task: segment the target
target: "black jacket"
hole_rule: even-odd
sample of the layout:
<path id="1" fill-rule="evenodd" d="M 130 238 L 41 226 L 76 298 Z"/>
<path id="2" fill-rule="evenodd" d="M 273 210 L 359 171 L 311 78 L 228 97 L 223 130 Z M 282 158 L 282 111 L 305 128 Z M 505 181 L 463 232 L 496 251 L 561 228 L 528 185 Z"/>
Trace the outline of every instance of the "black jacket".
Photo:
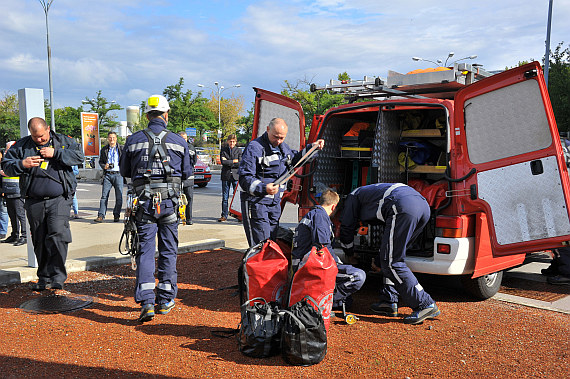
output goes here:
<path id="1" fill-rule="evenodd" d="M 54 155 L 53 159 L 58 161 L 62 167 L 58 172 L 59 178 L 63 184 L 64 190 L 64 198 L 71 198 L 75 192 L 77 184 L 76 177 L 73 172 L 72 166 L 82 164 L 84 160 L 84 155 L 81 146 L 70 137 L 52 132 L 49 132 L 53 142 L 54 151 Z M 36 148 L 37 146 L 30 135 L 18 140 L 6 153 L 1 163 L 2 168 L 7 175 L 12 176 L 19 176 L 20 193 L 25 199 L 29 187 L 34 170 L 34 168 L 24 168 L 22 164 L 22 160 L 30 156 L 38 155 Z"/>
<path id="2" fill-rule="evenodd" d="M 99 163 L 100 167 L 104 170 L 105 170 L 105 165 L 107 164 L 108 160 L 108 153 L 110 148 L 108 144 L 102 148 L 100 152 Z M 118 151 L 119 155 L 119 161 L 123 151 L 123 147 L 121 145 L 117 144 Z"/>
<path id="3" fill-rule="evenodd" d="M 222 166 L 221 175 L 221 180 L 225 181 L 229 181 L 233 175 L 234 180 L 238 180 L 238 175 L 239 161 L 241 161 L 242 154 L 242 150 L 235 146 L 230 151 L 229 145 L 225 144 L 221 148 L 220 158 Z M 232 162 L 234 159 L 238 159 L 237 163 Z"/>

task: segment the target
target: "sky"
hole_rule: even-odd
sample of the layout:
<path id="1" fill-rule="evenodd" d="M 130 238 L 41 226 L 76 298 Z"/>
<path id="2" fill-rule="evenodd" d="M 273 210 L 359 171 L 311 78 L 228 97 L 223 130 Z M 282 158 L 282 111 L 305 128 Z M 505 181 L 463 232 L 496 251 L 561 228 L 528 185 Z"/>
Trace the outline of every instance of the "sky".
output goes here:
<path id="1" fill-rule="evenodd" d="M 344 70 L 354 79 L 362 79 L 365 75 L 386 77 L 389 70 L 405 73 L 414 69 L 432 67 L 433 63 L 412 61 L 411 57 L 416 56 L 431 60 L 446 60 L 450 51 L 455 53 L 449 61 L 476 54 L 477 58 L 469 62 L 482 64 L 488 72 L 514 66 L 521 60 L 540 60 L 544 57 L 549 0 L 455 1 L 441 0 L 430 2 L 415 0 L 386 1 L 382 0 L 272 0 L 246 1 L 212 0 L 204 1 L 182 0 L 98 0 L 94 1 L 54 0 L 48 12 L 54 98 L 56 109 L 66 106 L 79 107 L 82 99 L 94 97 L 99 89 L 109 101 L 114 100 L 122 106 L 138 105 L 151 94 L 160 93 L 183 77 L 185 89 L 203 92 L 208 98 L 216 82 L 225 87 L 222 97 L 243 96 L 247 110 L 254 100 L 253 86 L 280 93 L 286 80 L 293 83 L 302 78 L 323 86 Z M 2 0 L 0 23 L 0 97 L 7 93 L 15 93 L 22 88 L 41 88 L 49 99 L 45 14 L 39 0 Z M 551 50 L 564 41 L 567 48 L 570 41 L 570 1 L 555 0 L 553 4 Z M 211 88 L 200 89 L 196 84 L 201 84 Z M 120 121 L 126 119 L 126 114 L 119 114 Z M 240 88 L 229 88 L 240 83 Z"/>

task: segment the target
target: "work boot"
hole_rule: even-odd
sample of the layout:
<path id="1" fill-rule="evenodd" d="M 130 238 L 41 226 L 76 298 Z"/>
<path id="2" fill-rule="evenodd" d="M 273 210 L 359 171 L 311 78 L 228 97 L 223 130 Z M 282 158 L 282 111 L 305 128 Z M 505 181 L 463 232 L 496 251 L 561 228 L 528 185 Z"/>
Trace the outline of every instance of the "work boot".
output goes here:
<path id="1" fill-rule="evenodd" d="M 398 307 L 397 303 L 381 302 L 377 303 L 373 303 L 370 307 L 372 311 L 378 314 L 379 314 L 390 317 L 397 317 L 398 315 Z"/>
<path id="2" fill-rule="evenodd" d="M 20 237 L 21 238 L 18 238 L 16 242 L 14 242 L 13 246 L 19 246 L 27 244 L 27 238 L 25 237 Z"/>
<path id="3" fill-rule="evenodd" d="M 221 217 L 216 221 L 220 222 L 224 222 L 227 221 L 227 218 L 223 216 Z"/>
<path id="4" fill-rule="evenodd" d="M 13 243 L 17 241 L 18 240 L 18 236 L 13 234 L 7 238 L 1 241 L 0 242 L 3 243 Z"/>
<path id="5" fill-rule="evenodd" d="M 565 276 L 560 274 L 554 276 L 550 276 L 546 279 L 549 284 L 558 285 L 570 285 L 570 277 Z"/>
<path id="6" fill-rule="evenodd" d="M 93 221 L 96 223 L 102 223 L 103 221 L 103 217 L 99 216 Z"/>
<path id="7" fill-rule="evenodd" d="M 404 324 L 418 324 L 422 323 L 425 319 L 437 317 L 440 313 L 439 309 L 434 302 L 426 307 L 412 312 L 413 313 L 409 316 L 404 317 Z"/>
<path id="8" fill-rule="evenodd" d="M 152 304 L 144 304 L 141 309 L 141 313 L 138 320 L 141 322 L 145 322 L 150 321 L 154 318 L 155 312 L 154 305 Z"/>
<path id="9" fill-rule="evenodd" d="M 43 281 L 38 281 L 37 283 L 33 283 L 30 288 L 31 290 L 40 292 L 45 290 L 51 288 L 51 287 L 50 283 L 47 283 Z"/>
<path id="10" fill-rule="evenodd" d="M 173 300 L 168 301 L 170 302 L 159 304 L 158 307 L 158 313 L 162 315 L 168 314 L 175 306 L 175 301 Z"/>

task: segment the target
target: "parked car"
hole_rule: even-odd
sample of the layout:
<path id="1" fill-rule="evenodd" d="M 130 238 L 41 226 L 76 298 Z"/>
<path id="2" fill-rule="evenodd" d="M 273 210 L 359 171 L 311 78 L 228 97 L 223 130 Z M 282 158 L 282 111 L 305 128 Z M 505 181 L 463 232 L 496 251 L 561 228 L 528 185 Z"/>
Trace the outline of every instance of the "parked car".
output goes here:
<path id="1" fill-rule="evenodd" d="M 210 167 L 199 158 L 198 159 L 194 167 L 194 183 L 199 187 L 206 187 L 208 183 L 211 179 L 211 174 Z"/>
<path id="2" fill-rule="evenodd" d="M 561 137 L 560 139 L 565 158 L 567 168 L 568 167 L 570 167 L 570 148 L 565 138 Z"/>
<path id="3" fill-rule="evenodd" d="M 198 158 L 198 159 L 202 161 L 202 163 L 209 165 L 211 161 L 210 155 L 208 154 L 207 150 L 202 147 L 196 147 L 196 151 Z"/>

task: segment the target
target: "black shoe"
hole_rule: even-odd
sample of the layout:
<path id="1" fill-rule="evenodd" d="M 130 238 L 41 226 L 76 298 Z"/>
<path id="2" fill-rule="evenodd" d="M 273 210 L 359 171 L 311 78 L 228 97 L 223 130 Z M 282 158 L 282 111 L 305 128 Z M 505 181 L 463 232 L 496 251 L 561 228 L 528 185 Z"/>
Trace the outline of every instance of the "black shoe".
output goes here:
<path id="1" fill-rule="evenodd" d="M 154 304 L 146 304 L 141 307 L 141 313 L 138 319 L 140 322 L 144 322 L 151 321 L 154 317 L 155 313 L 155 309 Z"/>
<path id="2" fill-rule="evenodd" d="M 27 244 L 27 238 L 23 237 L 21 237 L 12 245 L 17 246 L 19 246 Z"/>
<path id="3" fill-rule="evenodd" d="M 379 314 L 390 317 L 397 317 L 398 315 L 398 305 L 395 303 L 383 302 L 379 302 L 381 303 L 373 303 L 370 307 L 372 311 L 378 314 Z"/>
<path id="4" fill-rule="evenodd" d="M 18 237 L 14 235 L 9 235 L 11 236 L 1 241 L 0 242 L 3 243 L 13 243 L 17 241 L 18 239 Z"/>
<path id="5" fill-rule="evenodd" d="M 193 225 L 193 222 L 191 221 L 186 221 L 186 225 Z"/>
<path id="6" fill-rule="evenodd" d="M 36 291 L 43 291 L 47 289 L 51 288 L 51 287 L 50 283 L 47 283 L 38 281 L 37 283 L 33 283 L 30 288 L 31 290 Z"/>
<path id="7" fill-rule="evenodd" d="M 570 285 L 570 277 L 565 276 L 560 274 L 559 274 L 555 276 L 550 276 L 547 278 L 547 282 L 550 284 L 557 285 Z"/>
<path id="8" fill-rule="evenodd" d="M 413 313 L 409 316 L 404 317 L 404 324 L 421 324 L 425 320 L 429 318 L 434 318 L 440 315 L 440 311 L 434 302 L 426 307 L 412 312 Z"/>
<path id="9" fill-rule="evenodd" d="M 62 290 L 64 288 L 64 284 L 62 283 L 54 282 L 49 285 L 49 288 L 54 289 L 58 289 Z"/>
<path id="10" fill-rule="evenodd" d="M 119 222 L 120 220 L 120 216 L 115 216 L 114 218 L 114 222 Z"/>

